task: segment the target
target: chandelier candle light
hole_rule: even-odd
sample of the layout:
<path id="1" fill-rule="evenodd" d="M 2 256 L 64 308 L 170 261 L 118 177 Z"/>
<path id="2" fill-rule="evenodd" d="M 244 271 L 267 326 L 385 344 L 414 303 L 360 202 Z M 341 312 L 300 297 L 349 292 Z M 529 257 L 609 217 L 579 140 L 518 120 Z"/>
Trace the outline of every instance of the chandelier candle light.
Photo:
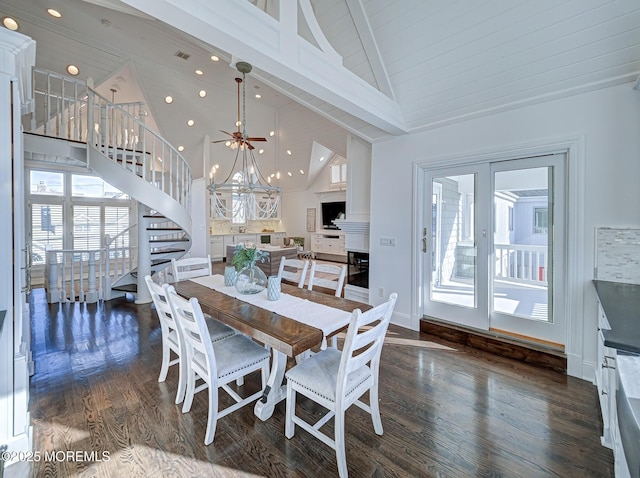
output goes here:
<path id="1" fill-rule="evenodd" d="M 245 62 L 236 62 L 236 68 L 242 74 L 242 78 L 236 78 L 238 93 L 238 110 L 237 131 L 230 133 L 222 130 L 220 131 L 232 137 L 230 139 L 214 141 L 212 143 L 227 142 L 230 147 L 236 151 L 235 160 L 228 176 L 222 182 L 216 182 L 216 177 L 213 171 L 210 175 L 211 182 L 207 188 L 216 198 L 215 207 L 221 215 L 227 217 L 241 215 L 245 217 L 251 217 L 250 211 L 261 220 L 273 216 L 273 212 L 277 209 L 280 197 L 280 187 L 271 185 L 270 178 L 265 178 L 261 173 L 253 153 L 254 147 L 250 142 L 261 141 L 266 141 L 266 138 L 258 137 L 249 137 L 246 131 L 245 75 L 252 71 L 252 66 Z M 228 193 L 233 195 L 235 206 L 229 215 L 226 210 L 226 206 L 219 199 L 217 193 Z M 266 195 L 269 201 L 256 201 L 256 195 Z M 242 103 L 240 99 L 240 85 L 242 85 Z"/>

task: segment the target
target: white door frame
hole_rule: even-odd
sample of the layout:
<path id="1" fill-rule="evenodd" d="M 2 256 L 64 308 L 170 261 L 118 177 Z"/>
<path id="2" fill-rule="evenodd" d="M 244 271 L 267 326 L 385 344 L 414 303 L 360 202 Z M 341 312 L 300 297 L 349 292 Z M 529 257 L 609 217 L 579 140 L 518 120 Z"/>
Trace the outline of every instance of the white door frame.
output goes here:
<path id="1" fill-rule="evenodd" d="M 592 377 L 594 364 L 585 362 L 583 358 L 584 326 L 584 269 L 585 245 L 584 222 L 584 181 L 586 172 L 584 166 L 584 146 L 585 140 L 583 136 L 566 137 L 516 146 L 507 146 L 470 155 L 455 155 L 417 159 L 413 164 L 412 232 L 411 283 L 411 318 L 412 328 L 419 330 L 423 307 L 423 292 L 425 287 L 422 255 L 422 219 L 424 215 L 424 204 L 431 204 L 431 198 L 425 198 L 425 191 L 422 182 L 423 170 L 438 167 L 478 163 L 493 160 L 504 160 L 556 153 L 565 153 L 567 157 L 565 196 L 567 207 L 567 215 L 565 243 L 572 245 L 565 250 L 565 263 L 567 286 L 567 299 L 565 303 L 564 311 L 557 311 L 566 315 L 566 336 L 565 353 L 567 357 L 567 374 L 585 379 Z"/>

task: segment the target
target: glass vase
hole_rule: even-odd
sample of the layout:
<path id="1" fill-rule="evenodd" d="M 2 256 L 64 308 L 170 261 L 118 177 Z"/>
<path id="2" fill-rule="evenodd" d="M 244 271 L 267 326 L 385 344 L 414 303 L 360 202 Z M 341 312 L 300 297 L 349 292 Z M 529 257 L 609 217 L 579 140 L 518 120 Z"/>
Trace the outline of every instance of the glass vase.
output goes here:
<path id="1" fill-rule="evenodd" d="M 237 274 L 235 285 L 237 291 L 242 294 L 254 294 L 262 292 L 267 287 L 267 277 L 263 271 L 253 263 L 241 269 Z"/>

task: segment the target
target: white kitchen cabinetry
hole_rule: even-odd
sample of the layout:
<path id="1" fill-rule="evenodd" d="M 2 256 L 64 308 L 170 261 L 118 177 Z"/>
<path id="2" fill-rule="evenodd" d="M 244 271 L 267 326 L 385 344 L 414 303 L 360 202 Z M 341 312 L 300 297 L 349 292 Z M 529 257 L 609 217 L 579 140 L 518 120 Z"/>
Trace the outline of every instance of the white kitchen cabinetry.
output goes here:
<path id="1" fill-rule="evenodd" d="M 280 219 L 280 201 L 279 196 L 271 196 L 264 194 L 256 194 L 255 196 L 254 209 L 251 215 L 253 219 L 265 220 L 276 219 Z"/>
<path id="2" fill-rule="evenodd" d="M 211 259 L 215 261 L 221 261 L 224 257 L 224 235 L 214 235 L 210 237 L 210 251 Z"/>
<path id="3" fill-rule="evenodd" d="M 598 328 L 597 359 L 595 377 L 596 384 L 598 391 L 603 422 L 603 434 L 601 438 L 602 445 L 612 449 L 614 445 L 613 438 L 617 423 L 617 417 L 615 412 L 616 374 L 615 370 L 616 364 L 616 349 L 605 346 L 603 331 L 612 329 L 601 305 L 598 301 Z"/>
<path id="4" fill-rule="evenodd" d="M 311 250 L 316 254 L 328 254 L 340 256 L 346 256 L 347 254 L 345 247 L 345 238 L 344 233 L 332 232 L 330 233 L 316 233 L 312 234 L 311 243 Z"/>
<path id="5" fill-rule="evenodd" d="M 277 232 L 275 233 L 270 233 L 270 243 L 271 245 L 280 246 L 285 245 L 284 242 L 286 236 L 286 232 Z"/>

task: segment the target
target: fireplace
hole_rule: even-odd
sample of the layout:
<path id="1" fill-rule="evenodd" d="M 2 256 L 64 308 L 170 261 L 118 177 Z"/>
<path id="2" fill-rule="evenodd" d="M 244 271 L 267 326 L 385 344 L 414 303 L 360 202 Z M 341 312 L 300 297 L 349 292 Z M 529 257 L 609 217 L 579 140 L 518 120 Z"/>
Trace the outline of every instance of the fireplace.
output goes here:
<path id="1" fill-rule="evenodd" d="M 347 256 L 348 254 L 347 285 L 368 289 L 369 285 L 368 279 L 369 277 L 369 252 L 362 252 L 348 251 Z"/>

